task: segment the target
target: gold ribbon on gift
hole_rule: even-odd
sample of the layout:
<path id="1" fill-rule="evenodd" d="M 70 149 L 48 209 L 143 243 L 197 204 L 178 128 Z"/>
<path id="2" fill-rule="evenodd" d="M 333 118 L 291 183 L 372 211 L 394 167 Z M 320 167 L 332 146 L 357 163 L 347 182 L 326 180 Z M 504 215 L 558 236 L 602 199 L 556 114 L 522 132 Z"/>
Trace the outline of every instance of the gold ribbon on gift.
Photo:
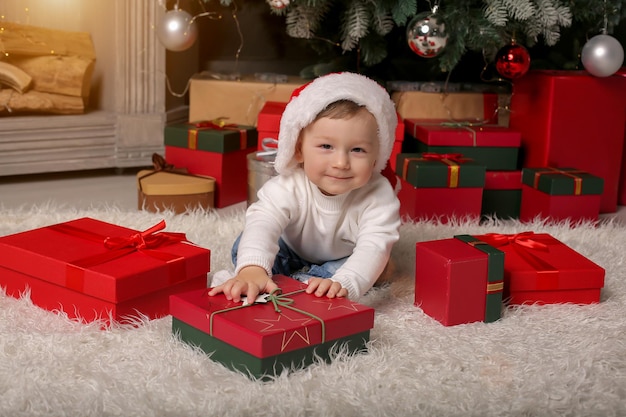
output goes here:
<path id="1" fill-rule="evenodd" d="M 581 195 L 582 191 L 583 178 L 574 174 L 587 174 L 587 171 L 575 170 L 567 171 L 560 169 L 552 167 L 540 168 L 545 170 L 543 171 L 539 171 L 534 174 L 533 188 L 538 189 L 538 186 L 541 175 L 548 174 L 561 174 L 569 177 L 574 179 L 574 195 Z"/>
<path id="2" fill-rule="evenodd" d="M 495 293 L 502 292 L 504 288 L 504 283 L 503 279 L 498 281 L 488 282 L 486 286 L 486 291 L 487 295 Z M 464 242 L 473 247 L 483 245 L 489 245 L 488 243 L 480 240 L 477 240 L 469 242 Z"/>
<path id="3" fill-rule="evenodd" d="M 239 131 L 240 149 L 245 149 L 247 146 L 247 129 L 242 129 L 236 124 L 228 124 L 225 117 L 220 117 L 215 119 L 207 121 L 202 121 L 190 123 L 193 127 L 193 128 L 188 129 L 187 140 L 187 147 L 192 150 L 196 150 L 198 145 L 198 137 L 199 131 L 208 129 L 215 130 L 224 130 Z"/>
<path id="4" fill-rule="evenodd" d="M 186 168 L 177 168 L 172 164 L 167 163 L 164 157 L 157 153 L 153 153 L 152 158 L 153 166 L 153 170 L 150 172 L 137 178 L 139 190 L 143 192 L 143 187 L 142 180 L 146 178 L 162 172 L 190 177 L 194 177 L 196 175 L 188 174 Z"/>
<path id="5" fill-rule="evenodd" d="M 417 162 L 422 161 L 438 161 L 448 165 L 448 176 L 447 183 L 449 188 L 457 188 L 459 184 L 460 167 L 460 163 L 471 160 L 468 158 L 463 158 L 462 154 L 458 153 L 448 153 L 444 154 L 432 153 L 424 153 L 419 157 L 409 157 L 404 159 L 402 174 L 402 179 L 407 180 L 408 167 L 410 162 L 415 161 Z"/>
<path id="6" fill-rule="evenodd" d="M 280 307 L 286 308 L 304 315 L 318 321 L 321 325 L 321 343 L 324 343 L 326 335 L 325 323 L 323 319 L 311 313 L 293 306 L 296 301 L 288 297 L 292 295 L 304 292 L 304 289 L 294 291 L 289 293 L 283 294 L 281 288 L 276 288 L 269 294 L 265 296 L 265 301 L 273 303 L 275 313 L 281 314 L 282 311 Z M 239 309 L 252 307 L 261 304 L 266 304 L 263 302 L 253 302 L 255 303 L 244 304 L 232 307 L 214 311 L 207 315 L 209 320 L 209 335 L 213 337 L 214 318 L 216 315 Z"/>

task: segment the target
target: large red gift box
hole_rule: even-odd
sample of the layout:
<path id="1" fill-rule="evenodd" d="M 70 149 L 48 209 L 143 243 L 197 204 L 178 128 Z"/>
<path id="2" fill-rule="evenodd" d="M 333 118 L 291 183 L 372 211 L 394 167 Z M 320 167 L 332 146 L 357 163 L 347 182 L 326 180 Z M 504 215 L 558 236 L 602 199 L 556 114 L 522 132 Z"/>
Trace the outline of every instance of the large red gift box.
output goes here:
<path id="1" fill-rule="evenodd" d="M 247 155 L 257 150 L 257 129 L 249 126 L 221 127 L 214 122 L 208 121 L 180 125 L 166 126 L 165 131 L 165 158 L 167 162 L 175 166 L 185 168 L 189 174 L 213 177 L 215 180 L 214 207 L 221 208 L 247 200 Z"/>
<path id="2" fill-rule="evenodd" d="M 170 311 L 175 320 L 193 328 L 205 335 L 205 340 L 218 341 L 221 348 L 232 351 L 233 356 L 241 357 L 244 352 L 250 365 L 265 359 L 274 359 L 278 362 L 287 357 L 290 364 L 298 365 L 298 356 L 312 353 L 311 348 L 345 341 L 353 335 L 369 340 L 369 332 L 374 324 L 374 309 L 342 297 L 338 298 L 317 297 L 304 292 L 306 285 L 289 277 L 278 275 L 273 277 L 280 290 L 266 297 L 266 302 L 258 302 L 260 298 L 253 304 L 245 305 L 227 300 L 223 294 L 209 296 L 207 290 L 193 291 L 170 296 Z M 241 369 L 233 364 L 225 364 L 236 369 Z"/>
<path id="3" fill-rule="evenodd" d="M 502 126 L 474 124 L 467 122 L 452 122 L 441 120 L 405 119 L 406 133 L 411 143 L 407 143 L 404 149 L 410 149 L 416 152 L 460 153 L 476 162 L 485 166 L 487 170 L 518 170 L 518 156 L 521 144 L 521 136 L 520 132 Z"/>
<path id="4" fill-rule="evenodd" d="M 188 243 L 184 234 L 161 232 L 166 223 L 161 222 L 145 231 L 141 232 L 89 218 L 81 218 L 70 221 L 2 237 L 0 237 L 0 285 L 5 288 L 8 295 L 18 297 L 29 288 L 32 303 L 48 310 L 65 312 L 68 316 L 88 322 L 100 319 L 123 322 L 139 313 L 154 319 L 169 314 L 169 295 L 182 291 L 206 287 L 210 263 L 210 250 Z"/>
<path id="5" fill-rule="evenodd" d="M 624 127 L 626 123 L 626 78 L 617 76 L 605 77 L 594 77 L 583 71 L 531 71 L 515 81 L 511 99 L 510 126 L 522 133 L 523 160 L 522 167 L 575 167 L 605 179 L 600 209 L 602 213 L 617 211 L 618 191 L 624 141 Z"/>
<path id="6" fill-rule="evenodd" d="M 514 234 L 500 234 L 492 233 L 474 236 L 505 253 L 504 278 L 504 296 L 509 304 L 547 304 L 564 303 L 587 304 L 599 302 L 602 288 L 604 284 L 605 270 L 601 267 L 565 244 L 548 234 L 529 232 Z"/>
<path id="7" fill-rule="evenodd" d="M 446 326 L 483 321 L 489 323 L 497 320 L 501 317 L 502 303 L 504 262 L 504 253 L 470 235 L 460 235 L 453 238 L 416 243 L 415 296 L 415 305 L 420 307 L 424 312 Z"/>

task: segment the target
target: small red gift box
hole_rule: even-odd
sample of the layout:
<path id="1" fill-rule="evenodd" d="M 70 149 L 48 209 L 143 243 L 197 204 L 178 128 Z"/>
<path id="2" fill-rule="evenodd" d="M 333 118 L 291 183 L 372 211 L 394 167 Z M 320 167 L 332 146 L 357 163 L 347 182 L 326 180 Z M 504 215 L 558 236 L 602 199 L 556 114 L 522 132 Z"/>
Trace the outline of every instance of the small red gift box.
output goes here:
<path id="1" fill-rule="evenodd" d="M 417 220 L 437 219 L 444 223 L 448 222 L 452 217 L 479 220 L 481 213 L 482 197 L 485 178 L 485 167 L 477 164 L 459 154 L 399 154 L 396 172 L 401 181 L 401 188 L 398 194 L 400 202 L 400 215 Z"/>
<path id="2" fill-rule="evenodd" d="M 522 168 L 522 197 L 520 211 L 520 221 L 532 221 L 535 217 L 539 217 L 559 221 L 568 219 L 572 221 L 598 221 L 601 203 L 601 197 L 604 181 L 599 177 L 592 175 L 587 172 L 571 168 L 558 168 L 547 167 L 543 168 Z"/>
<path id="3" fill-rule="evenodd" d="M 235 126 L 225 125 L 222 129 L 212 121 L 207 121 L 180 125 L 169 126 L 165 128 L 165 159 L 174 166 L 185 168 L 189 174 L 215 178 L 214 204 L 218 209 L 247 200 L 247 155 L 257 149 L 257 129 L 249 126 Z"/>
<path id="4" fill-rule="evenodd" d="M 278 134 L 282 115 L 288 103 L 281 102 L 267 101 L 264 105 L 258 115 L 257 123 L 258 137 L 258 150 L 262 151 L 275 148 L 277 147 Z"/>
<path id="5" fill-rule="evenodd" d="M 166 224 L 162 222 L 145 231 L 141 232 L 89 218 L 75 220 L 2 237 L 0 237 L 0 284 L 10 296 L 17 297 L 30 287 L 30 299 L 34 304 L 51 311 L 61 310 L 73 318 L 78 318 L 88 322 L 98 319 L 124 321 L 129 317 L 142 314 L 154 319 L 169 314 L 168 298 L 170 294 L 192 289 L 205 288 L 210 264 L 210 251 L 189 243 L 184 234 L 161 232 Z"/>
<path id="6" fill-rule="evenodd" d="M 604 284 L 605 270 L 601 267 L 555 238 L 545 233 L 526 232 L 510 235 L 491 233 L 474 237 L 489 244 L 505 253 L 504 280 L 504 296 L 509 304 L 544 304 L 565 303 L 586 304 L 599 302 L 602 288 Z"/>
<path id="7" fill-rule="evenodd" d="M 470 235 L 460 235 L 453 238 L 416 243 L 415 298 L 415 305 L 420 307 L 424 312 L 446 326 L 482 321 L 491 323 L 501 317 L 504 267 L 504 253 Z"/>

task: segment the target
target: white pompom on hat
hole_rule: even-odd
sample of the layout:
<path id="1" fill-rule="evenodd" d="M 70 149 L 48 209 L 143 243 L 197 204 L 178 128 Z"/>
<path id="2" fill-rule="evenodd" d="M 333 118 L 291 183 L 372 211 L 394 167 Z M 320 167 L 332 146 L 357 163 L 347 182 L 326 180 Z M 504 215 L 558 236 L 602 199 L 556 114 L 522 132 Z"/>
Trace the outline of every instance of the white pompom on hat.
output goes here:
<path id="1" fill-rule="evenodd" d="M 354 73 L 344 72 L 326 75 L 318 78 L 296 90 L 281 117 L 278 141 L 278 148 L 274 168 L 280 174 L 290 173 L 298 165 L 294 158 L 295 146 L 301 130 L 313 122 L 319 113 L 325 109 L 328 105 L 339 100 L 350 100 L 365 107 L 375 117 L 378 127 L 378 135 L 380 142 L 379 155 L 374 169 L 379 172 L 383 170 L 391 154 L 395 138 L 395 132 L 398 122 L 395 107 L 388 93 L 380 84 L 365 76 Z"/>

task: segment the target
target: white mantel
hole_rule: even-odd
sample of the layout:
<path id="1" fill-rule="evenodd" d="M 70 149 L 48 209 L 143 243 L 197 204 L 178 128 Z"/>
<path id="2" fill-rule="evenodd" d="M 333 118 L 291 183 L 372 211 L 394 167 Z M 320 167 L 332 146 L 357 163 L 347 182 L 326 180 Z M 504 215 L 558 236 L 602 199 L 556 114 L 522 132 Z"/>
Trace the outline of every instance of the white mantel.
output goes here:
<path id="1" fill-rule="evenodd" d="M 170 72 L 170 82 L 177 84 L 171 77 L 186 79 L 197 70 L 197 61 L 193 57 L 193 50 L 176 58 L 174 68 L 168 68 L 165 49 L 158 41 L 154 28 L 157 19 L 165 13 L 164 7 L 155 0 L 20 0 L 3 0 L 0 11 L 7 21 L 46 27 L 89 32 L 93 40 L 97 57 L 92 83 L 89 110 L 83 115 L 0 116 L 0 176 L 7 175 L 115 167 L 145 166 L 150 164 L 152 152 L 163 152 L 163 128 L 166 122 L 187 120 L 187 109 L 182 99 L 170 96 L 166 88 L 166 73 Z M 190 66 L 181 62 L 181 56 L 192 61 Z M 22 8 L 27 2 L 29 12 L 25 13 Z"/>

